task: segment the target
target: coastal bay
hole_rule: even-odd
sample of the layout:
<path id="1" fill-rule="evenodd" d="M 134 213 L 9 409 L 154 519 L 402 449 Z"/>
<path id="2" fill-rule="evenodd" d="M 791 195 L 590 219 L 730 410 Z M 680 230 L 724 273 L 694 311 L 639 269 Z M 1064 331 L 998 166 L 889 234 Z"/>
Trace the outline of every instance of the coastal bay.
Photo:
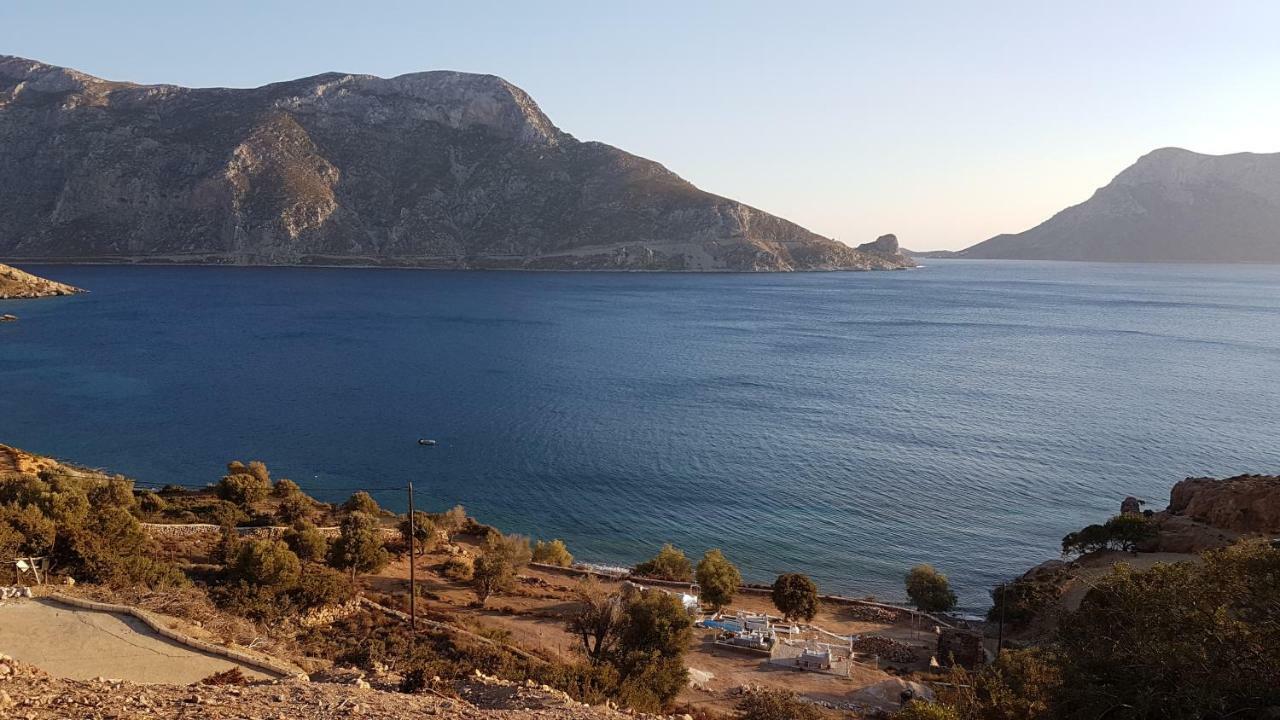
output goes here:
<path id="1" fill-rule="evenodd" d="M 1280 374 L 1280 267 L 1144 266 L 930 260 L 924 269 L 900 273 L 791 275 L 540 274 L 328 269 L 22 266 L 93 292 L 89 295 L 7 303 L 25 320 L 0 330 L 3 442 L 128 474 L 143 482 L 201 484 L 217 480 L 228 457 L 260 458 L 322 499 L 341 500 L 355 490 L 415 482 L 437 510 L 461 502 L 483 521 L 540 537 L 563 537 L 581 560 L 630 565 L 669 540 L 694 553 L 720 545 L 752 581 L 801 568 L 832 592 L 897 596 L 906 567 L 928 560 L 948 572 L 965 606 L 982 606 L 989 586 L 1055 553 L 1061 536 L 1114 509 L 1126 494 L 1160 502 L 1173 482 L 1187 475 L 1223 476 L 1280 466 L 1280 396 L 1256 379 Z M 385 491 L 377 500 L 396 509 L 401 495 Z M 420 436 L 439 439 L 438 448 L 418 447 Z"/>

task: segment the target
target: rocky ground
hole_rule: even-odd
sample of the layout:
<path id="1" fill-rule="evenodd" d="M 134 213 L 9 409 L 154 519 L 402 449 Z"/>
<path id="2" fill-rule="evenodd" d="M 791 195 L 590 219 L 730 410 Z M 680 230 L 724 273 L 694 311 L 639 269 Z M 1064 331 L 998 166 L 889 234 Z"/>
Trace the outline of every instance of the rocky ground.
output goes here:
<path id="1" fill-rule="evenodd" d="M 518 686 L 479 676 L 460 693 L 470 699 L 427 693 L 406 694 L 375 689 L 363 681 L 347 684 L 290 680 L 242 685 L 142 685 L 107 679 L 80 681 L 55 678 L 36 668 L 0 655 L 0 717 L 34 720 L 75 718 L 92 719 L 145 717 L 154 718 L 200 718 L 204 720 L 290 718 L 384 718 L 389 720 L 427 716 L 481 720 L 603 720 L 626 717 L 625 713 L 602 707 L 589 707 L 574 703 L 552 689 Z"/>

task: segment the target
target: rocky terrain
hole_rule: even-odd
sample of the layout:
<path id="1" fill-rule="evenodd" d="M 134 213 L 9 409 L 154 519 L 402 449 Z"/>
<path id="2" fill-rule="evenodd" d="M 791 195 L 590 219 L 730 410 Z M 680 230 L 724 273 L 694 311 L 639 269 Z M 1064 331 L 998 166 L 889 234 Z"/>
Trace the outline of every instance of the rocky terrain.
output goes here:
<path id="1" fill-rule="evenodd" d="M 21 299 L 76 294 L 84 291 L 74 287 L 39 277 L 4 264 L 0 264 L 0 300 L 7 299 Z"/>
<path id="2" fill-rule="evenodd" d="M 1201 154 L 1177 148 L 1162 148 L 1144 156 L 1084 202 L 1066 209 L 1026 232 L 1000 235 L 953 255 L 962 258 L 981 258 L 1136 262 L 1225 263 L 1280 263 L 1280 153 L 1266 154 L 1245 153 L 1217 156 Z M 939 253 L 926 256 L 952 256 Z"/>
<path id="3" fill-rule="evenodd" d="M 496 76 L 438 71 L 389 78 L 333 73 L 249 89 L 196 89 L 115 82 L 17 57 L 0 56 L 0 193 L 0 258 L 58 261 L 393 266 L 472 268 L 777 271 L 897 269 L 914 265 L 901 253 L 855 249 L 744 204 L 704 192 L 660 165 L 601 143 L 580 141 L 558 129 L 525 92 Z"/>
<path id="4" fill-rule="evenodd" d="M 1227 545 L 1244 536 L 1260 536 L 1280 537 L 1280 476 L 1243 475 L 1224 479 L 1204 478 L 1188 478 L 1179 482 L 1172 488 L 1168 508 L 1154 515 L 1159 524 L 1159 534 L 1146 549 L 1167 552 L 1198 552 Z"/>
<path id="5" fill-rule="evenodd" d="M 464 688 L 464 695 L 483 702 L 493 696 L 494 705 L 478 705 L 467 699 L 430 694 L 408 694 L 372 689 L 368 683 L 343 684 L 294 680 L 240 685 L 142 685 L 107 679 L 80 681 L 55 678 L 35 668 L 0 655 L 0 716 L 33 719 L 158 717 L 163 718 L 201 717 L 210 720 L 255 718 L 379 718 L 390 720 L 435 716 L 473 720 L 513 720 L 538 717 L 548 720 L 600 720 L 626 717 L 623 713 L 603 708 L 586 707 L 558 697 L 564 695 L 535 688 L 509 688 L 510 683 L 481 677 Z"/>

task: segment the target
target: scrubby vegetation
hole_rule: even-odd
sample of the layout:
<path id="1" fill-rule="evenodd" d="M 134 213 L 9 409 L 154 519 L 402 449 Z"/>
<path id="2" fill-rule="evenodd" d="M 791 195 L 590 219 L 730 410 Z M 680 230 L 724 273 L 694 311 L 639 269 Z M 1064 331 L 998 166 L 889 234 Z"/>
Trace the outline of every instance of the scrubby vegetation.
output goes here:
<path id="1" fill-rule="evenodd" d="M 1061 595 L 1064 574 L 1059 572 L 1046 572 L 1023 577 L 996 587 L 991 591 L 992 603 L 986 618 L 991 622 L 1004 622 L 1014 628 L 1022 628 L 1051 608 Z"/>
<path id="2" fill-rule="evenodd" d="M 1038 650 L 1007 651 L 996 664 L 976 672 L 958 671 L 938 708 L 911 707 L 898 718 L 952 717 L 961 720 L 996 718 L 1116 718 L 1133 720 L 1267 717 L 1280 703 L 1280 551 L 1263 541 L 1251 541 L 1203 554 L 1203 562 L 1160 565 L 1141 573 L 1121 564 L 1094 585 L 1078 610 L 1065 615 L 1050 642 Z"/>
<path id="3" fill-rule="evenodd" d="M 573 565 L 573 557 L 562 540 L 555 539 L 550 541 L 538 541 L 533 548 L 532 557 L 534 562 L 553 565 L 561 567 L 569 567 Z"/>
<path id="4" fill-rule="evenodd" d="M 810 703 L 803 701 L 794 692 L 774 690 L 762 690 L 746 694 L 737 704 L 740 720 L 819 720 L 822 716 L 821 711 Z"/>
<path id="5" fill-rule="evenodd" d="M 224 582 L 213 588 L 214 599 L 222 606 L 240 615 L 254 619 L 267 620 L 314 608 L 344 603 L 355 597 L 355 587 L 351 580 L 335 570 L 314 564 L 306 566 L 284 541 L 268 539 L 251 539 L 240 542 L 234 557 L 225 570 Z"/>
<path id="6" fill-rule="evenodd" d="M 592 665 L 609 670 L 608 677 L 617 677 L 617 683 L 611 694 L 629 707 L 644 711 L 657 711 L 668 707 L 689 679 L 683 658 L 692 641 L 692 621 L 677 596 L 657 590 L 606 593 L 595 581 L 586 581 L 579 587 L 580 609 L 568 620 L 567 629 L 580 639 L 582 652 Z"/>
<path id="7" fill-rule="evenodd" d="M 51 559 L 54 572 L 73 575 L 84 581 L 119 586 L 143 585 L 152 588 L 166 588 L 184 585 L 188 580 L 175 566 L 163 560 L 135 517 L 142 512 L 135 499 L 131 482 L 119 476 L 112 478 L 82 477 L 45 471 L 38 475 L 18 475 L 0 478 L 0 558 L 44 556 Z"/>
<path id="8" fill-rule="evenodd" d="M 671 581 L 690 582 L 693 576 L 693 568 L 692 564 L 681 550 L 668 543 L 663 545 L 657 554 L 651 559 L 635 566 L 634 573 L 639 576 Z"/>

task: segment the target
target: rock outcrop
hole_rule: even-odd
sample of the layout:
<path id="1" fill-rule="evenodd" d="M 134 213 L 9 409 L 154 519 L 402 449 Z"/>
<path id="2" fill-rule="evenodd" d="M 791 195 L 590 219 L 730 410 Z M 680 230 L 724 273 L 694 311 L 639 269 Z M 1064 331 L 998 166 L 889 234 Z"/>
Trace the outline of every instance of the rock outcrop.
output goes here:
<path id="1" fill-rule="evenodd" d="M 1242 475 L 1224 479 L 1204 478 L 1188 478 L 1175 484 L 1170 493 L 1170 502 L 1167 508 L 1152 515 L 1158 530 L 1155 536 L 1139 544 L 1140 551 L 1149 552 L 1196 553 L 1229 545 L 1244 537 L 1280 537 L 1280 476 Z"/>
<path id="2" fill-rule="evenodd" d="M 45 279 L 4 264 L 0 264 L 0 300 L 7 299 L 21 299 L 76 294 L 84 291 L 72 286 Z"/>
<path id="3" fill-rule="evenodd" d="M 1171 515 L 1180 516 L 1218 528 L 1242 534 L 1269 534 L 1280 535 L 1280 476 L 1242 475 L 1221 480 L 1212 478 L 1189 478 L 1179 482 L 1172 488 L 1167 512 Z"/>
<path id="4" fill-rule="evenodd" d="M 862 252 L 871 253 L 891 257 L 896 257 L 904 255 L 903 251 L 900 248 L 896 235 L 892 234 L 885 234 L 870 242 L 859 245 L 856 249 Z"/>
<path id="5" fill-rule="evenodd" d="M 660 165 L 601 143 L 580 141 L 558 129 L 525 92 L 496 76 L 439 71 L 389 78 L 332 73 L 250 89 L 192 88 L 115 82 L 25 59 L 0 55 L 0 240 L 0 258 L 111 262 L 333 265 L 610 270 L 865 270 L 910 267 L 906 256 L 857 250 L 752 207 L 702 191 Z"/>
<path id="6" fill-rule="evenodd" d="M 1066 209 L 1024 233 L 1000 235 L 955 254 L 959 258 L 976 258 L 1138 262 L 1219 263 L 1280 263 L 1280 153 L 1266 154 L 1245 153 L 1217 156 L 1201 154 L 1177 148 L 1163 148 L 1145 155 L 1082 203 Z"/>

